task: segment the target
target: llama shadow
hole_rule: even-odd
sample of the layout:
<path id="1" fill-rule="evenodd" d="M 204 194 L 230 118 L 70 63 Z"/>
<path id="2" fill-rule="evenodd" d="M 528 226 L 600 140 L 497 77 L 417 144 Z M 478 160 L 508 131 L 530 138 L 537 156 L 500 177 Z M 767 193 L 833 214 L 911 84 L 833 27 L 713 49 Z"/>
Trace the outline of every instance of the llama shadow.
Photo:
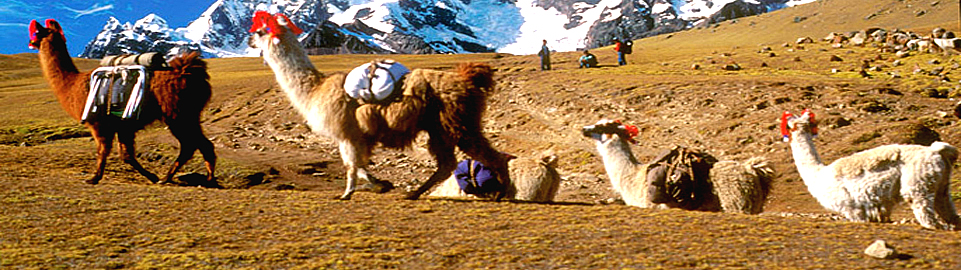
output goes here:
<path id="1" fill-rule="evenodd" d="M 196 173 L 190 173 L 175 177 L 169 184 L 180 186 L 189 186 L 209 188 L 220 189 L 224 189 L 224 187 L 220 185 L 216 179 L 213 181 L 207 181 L 207 176 L 202 174 Z"/>
<path id="2" fill-rule="evenodd" d="M 596 204 L 582 202 L 557 202 L 559 201 L 544 202 L 528 201 L 508 199 L 503 199 L 504 202 L 518 204 L 528 204 L 551 205 L 570 205 L 591 206 Z M 466 198 L 444 197 L 432 197 L 427 200 L 439 200 L 454 202 L 458 203 L 481 202 L 494 202 L 490 199 L 474 198 Z"/>

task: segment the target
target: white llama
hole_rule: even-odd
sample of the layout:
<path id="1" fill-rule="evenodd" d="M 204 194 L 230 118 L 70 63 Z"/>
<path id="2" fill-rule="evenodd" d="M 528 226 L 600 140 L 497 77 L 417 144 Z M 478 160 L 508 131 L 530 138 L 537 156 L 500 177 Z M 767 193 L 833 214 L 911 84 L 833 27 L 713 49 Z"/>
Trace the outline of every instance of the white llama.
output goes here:
<path id="1" fill-rule="evenodd" d="M 946 143 L 936 142 L 930 146 L 910 145 L 886 145 L 856 153 L 850 156 L 838 159 L 829 165 L 825 165 L 817 154 L 812 139 L 818 129 L 813 114 L 806 110 L 797 118 L 786 111 L 782 116 L 782 134 L 789 140 L 794 161 L 800 175 L 809 191 L 821 205 L 828 209 L 839 213 L 851 221 L 868 222 L 889 222 L 891 208 L 903 199 L 912 209 L 917 220 L 923 227 L 936 229 L 951 230 L 958 228 L 959 219 L 951 198 L 949 184 L 952 167 L 958 156 L 958 149 Z"/>
<path id="2" fill-rule="evenodd" d="M 646 208 L 674 208 L 680 206 L 670 203 L 662 203 L 666 194 L 662 194 L 666 188 L 660 186 L 655 182 L 649 181 L 648 174 L 651 164 L 640 164 L 631 152 L 629 140 L 636 135 L 636 128 L 608 120 L 602 120 L 593 125 L 584 127 L 582 131 L 584 135 L 595 140 L 598 152 L 602 158 L 605 168 L 614 190 L 621 195 L 626 204 Z M 696 186 L 692 188 L 708 195 L 695 205 L 697 211 L 719 211 L 752 214 L 761 212 L 770 187 L 774 172 L 764 158 L 754 157 L 745 162 L 727 161 L 717 162 L 721 165 L 718 170 L 710 169 L 710 183 L 705 186 Z"/>

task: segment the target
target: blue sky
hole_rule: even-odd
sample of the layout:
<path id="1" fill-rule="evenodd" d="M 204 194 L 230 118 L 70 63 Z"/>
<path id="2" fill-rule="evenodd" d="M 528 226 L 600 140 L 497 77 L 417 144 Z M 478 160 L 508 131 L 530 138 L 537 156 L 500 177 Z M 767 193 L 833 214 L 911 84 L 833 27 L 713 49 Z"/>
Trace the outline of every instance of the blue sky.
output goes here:
<path id="1" fill-rule="evenodd" d="M 208 8 L 216 0 L 201 0 L 197 1 L 183 0 L 102 0 L 86 1 L 66 0 L 60 1 L 38 0 L 0 0 L 0 41 L 0 54 L 11 54 L 35 51 L 28 49 L 28 23 L 32 20 L 36 20 L 42 24 L 47 18 L 52 18 L 58 21 L 65 30 L 70 54 L 75 56 L 81 53 L 85 45 L 99 33 L 108 18 L 112 16 L 123 22 L 133 22 L 151 13 L 156 14 L 165 19 L 171 28 L 184 27 Z"/>

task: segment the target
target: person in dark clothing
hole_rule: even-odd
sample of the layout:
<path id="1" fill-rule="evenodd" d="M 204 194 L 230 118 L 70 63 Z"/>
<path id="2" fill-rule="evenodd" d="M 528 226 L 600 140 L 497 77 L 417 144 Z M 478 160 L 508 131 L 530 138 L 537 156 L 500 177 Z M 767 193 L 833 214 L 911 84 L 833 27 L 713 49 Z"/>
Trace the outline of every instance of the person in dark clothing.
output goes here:
<path id="1" fill-rule="evenodd" d="M 547 41 L 543 39 L 543 44 L 539 52 L 538 53 L 539 58 L 540 56 L 541 64 L 541 70 L 549 70 L 551 69 L 550 60 L 550 50 L 547 46 Z"/>
<path id="2" fill-rule="evenodd" d="M 580 64 L 579 68 L 588 68 L 597 67 L 598 65 L 598 61 L 595 55 L 591 54 L 586 48 L 583 52 L 583 55 L 579 58 L 579 62 Z"/>
<path id="3" fill-rule="evenodd" d="M 618 65 L 626 65 L 627 63 L 625 58 L 625 54 L 624 49 L 625 49 L 624 45 L 619 39 L 615 38 L 614 40 L 615 44 L 614 50 L 616 51 L 618 58 Z"/>

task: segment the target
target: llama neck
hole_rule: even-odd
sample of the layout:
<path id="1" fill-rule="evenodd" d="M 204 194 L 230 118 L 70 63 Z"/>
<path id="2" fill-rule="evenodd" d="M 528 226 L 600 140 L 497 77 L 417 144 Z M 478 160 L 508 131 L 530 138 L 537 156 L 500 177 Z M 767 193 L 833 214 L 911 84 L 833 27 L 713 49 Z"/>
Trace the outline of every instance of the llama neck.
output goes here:
<path id="1" fill-rule="evenodd" d="M 280 43 L 268 45 L 268 48 L 264 50 L 264 59 L 274 72 L 277 81 L 279 85 L 288 95 L 291 101 L 299 108 L 304 109 L 309 96 L 311 92 L 323 79 L 323 75 L 314 67 L 306 53 L 293 36 L 285 36 Z"/>
<path id="2" fill-rule="evenodd" d="M 47 41 L 43 41 L 44 45 L 40 46 L 39 57 L 42 70 L 45 77 L 55 91 L 66 90 L 66 85 L 71 83 L 73 77 L 78 75 L 79 71 L 69 54 L 65 45 L 55 45 L 51 42 Z"/>
<path id="3" fill-rule="evenodd" d="M 623 138 L 615 137 L 606 142 L 597 142 L 597 148 L 602 158 L 606 170 L 612 184 L 618 191 L 624 190 L 621 186 L 622 181 L 631 177 L 636 173 L 636 168 L 639 163 L 633 155 L 629 145 Z"/>
<path id="4" fill-rule="evenodd" d="M 815 148 L 813 141 L 813 135 L 807 132 L 792 132 L 792 139 L 790 143 L 794 162 L 803 181 L 809 186 L 815 181 L 822 180 L 826 181 L 828 179 L 816 179 L 816 173 L 826 166 L 822 162 Z"/>
<path id="5" fill-rule="evenodd" d="M 69 54 L 65 44 L 56 44 L 47 40 L 43 40 L 38 53 L 42 71 L 49 84 L 63 107 L 72 117 L 79 120 L 81 115 L 87 93 L 87 88 L 85 76 L 80 73 Z"/>

